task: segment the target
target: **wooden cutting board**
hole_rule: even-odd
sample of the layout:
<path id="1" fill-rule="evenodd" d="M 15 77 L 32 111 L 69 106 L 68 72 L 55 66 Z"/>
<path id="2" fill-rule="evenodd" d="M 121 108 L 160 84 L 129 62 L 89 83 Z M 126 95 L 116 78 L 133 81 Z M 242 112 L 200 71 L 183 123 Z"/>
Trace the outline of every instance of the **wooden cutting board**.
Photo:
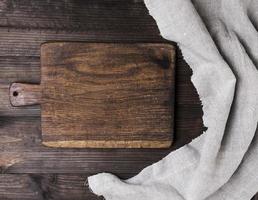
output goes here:
<path id="1" fill-rule="evenodd" d="M 111 43 L 90 43 L 54 42 L 41 45 L 41 85 L 22 83 L 13 83 L 10 87 L 10 101 L 13 106 L 24 106 L 41 104 L 41 124 L 43 145 L 54 147 L 61 147 L 82 148 L 86 147 L 97 148 L 165 148 L 170 146 L 172 142 L 174 118 L 174 79 L 175 69 L 174 65 L 175 53 L 174 47 L 168 44 L 139 43 L 133 44 Z"/>

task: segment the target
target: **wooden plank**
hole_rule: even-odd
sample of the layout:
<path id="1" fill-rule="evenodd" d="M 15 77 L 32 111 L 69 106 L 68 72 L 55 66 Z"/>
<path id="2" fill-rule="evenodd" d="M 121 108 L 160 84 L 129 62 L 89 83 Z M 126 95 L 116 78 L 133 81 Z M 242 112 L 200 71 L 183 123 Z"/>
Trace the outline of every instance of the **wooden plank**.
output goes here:
<path id="1" fill-rule="evenodd" d="M 0 177 L 0 199 L 9 200 L 36 200 L 74 200 L 93 200 L 102 199 L 101 197 L 99 198 L 91 192 L 87 186 L 87 174 L 66 174 L 40 174 L 36 175 L 16 174 L 2 174 Z"/>
<path id="2" fill-rule="evenodd" d="M 29 30 L 33 29 L 42 30 L 55 30 L 69 32 L 95 32 L 96 34 L 111 31 L 121 35 L 121 32 L 135 36 L 139 35 L 144 36 L 142 31 L 146 31 L 144 34 L 157 36 L 158 32 L 157 28 L 154 24 L 152 19 L 148 14 L 148 12 L 142 0 L 127 0 L 129 1 L 114 0 L 102 1 L 104 0 L 70 1 L 63 0 L 47 1 L 27 1 L 14 0 L 10 1 L 3 1 L 1 4 L 1 11 L 3 14 L 0 21 L 0 26 L 10 29 L 14 28 L 15 29 Z M 156 31 L 152 31 L 154 27 Z M 140 24 L 137 27 L 136 24 Z"/>
<path id="3" fill-rule="evenodd" d="M 40 53 L 40 45 L 45 42 L 56 41 L 69 41 L 76 42 L 74 41 L 83 42 L 129 42 L 166 42 L 159 37 L 148 34 L 149 33 L 138 35 L 131 35 L 125 32 L 121 32 L 121 33 L 110 30 L 108 30 L 105 32 L 97 34 L 96 32 L 85 32 L 87 33 L 81 32 L 72 33 L 60 32 L 56 32 L 52 30 L 47 31 L 33 30 L 35 29 L 29 30 L 24 30 L 22 31 L 14 29 L 9 30 L 6 28 L 0 28 L 1 41 L 0 46 L 1 52 L 1 56 L 12 57 L 18 56 L 23 57 L 27 56 L 28 57 L 39 57 Z M 139 26 L 139 23 L 134 25 Z M 147 29 L 142 32 L 148 31 Z"/>
<path id="4" fill-rule="evenodd" d="M 37 199 L 38 200 L 42 200 L 44 199 L 42 195 L 41 191 L 37 184 L 30 176 L 26 175 L 7 175 L 1 174 L 0 177 L 0 199 L 9 200 L 18 200 L 16 199 L 23 200 L 33 200 Z"/>
<path id="5" fill-rule="evenodd" d="M 30 176 L 36 185 L 38 185 L 44 199 L 59 200 L 97 200 L 103 199 L 102 197 L 98 197 L 92 193 L 89 189 L 87 185 L 87 180 L 86 182 L 88 175 L 86 174 L 46 174 L 48 175 L 42 174 L 38 174 L 40 175 L 32 175 Z"/>
<path id="6" fill-rule="evenodd" d="M 28 81 L 32 83 L 38 83 L 40 80 L 40 61 L 39 57 L 23 56 L 1 56 L 0 54 L 0 88 L 2 84 L 8 84 L 15 81 L 20 82 L 26 82 Z M 1 43 L 3 42 L 0 39 Z M 1 33 L 1 28 L 0 31 Z"/>

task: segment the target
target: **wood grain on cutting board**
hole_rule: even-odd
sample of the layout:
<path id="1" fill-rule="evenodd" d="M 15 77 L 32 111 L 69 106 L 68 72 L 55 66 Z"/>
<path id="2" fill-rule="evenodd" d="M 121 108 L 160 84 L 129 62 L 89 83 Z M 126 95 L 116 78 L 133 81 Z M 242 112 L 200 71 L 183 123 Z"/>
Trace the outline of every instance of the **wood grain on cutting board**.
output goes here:
<path id="1" fill-rule="evenodd" d="M 170 147 L 172 140 L 173 130 L 174 96 L 174 47 L 167 44 L 151 44 L 137 43 L 133 44 L 111 43 L 62 43 L 47 43 L 41 46 L 41 87 L 42 91 L 41 108 L 41 122 L 43 144 L 54 147 L 75 147 L 79 148 L 86 147 L 103 147 L 110 148 L 115 147 L 138 148 L 143 147 L 153 148 Z"/>

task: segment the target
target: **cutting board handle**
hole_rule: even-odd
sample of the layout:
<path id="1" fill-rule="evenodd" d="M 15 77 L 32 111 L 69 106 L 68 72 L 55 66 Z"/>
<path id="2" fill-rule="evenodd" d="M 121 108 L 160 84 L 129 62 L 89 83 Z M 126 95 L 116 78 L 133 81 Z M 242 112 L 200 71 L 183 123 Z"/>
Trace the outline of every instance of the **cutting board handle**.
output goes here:
<path id="1" fill-rule="evenodd" d="M 41 90 L 41 86 L 38 84 L 17 83 L 16 83 L 12 83 L 9 91 L 10 101 L 11 105 L 16 107 L 23 106 L 32 105 L 36 105 L 41 103 L 41 94 L 42 96 Z"/>

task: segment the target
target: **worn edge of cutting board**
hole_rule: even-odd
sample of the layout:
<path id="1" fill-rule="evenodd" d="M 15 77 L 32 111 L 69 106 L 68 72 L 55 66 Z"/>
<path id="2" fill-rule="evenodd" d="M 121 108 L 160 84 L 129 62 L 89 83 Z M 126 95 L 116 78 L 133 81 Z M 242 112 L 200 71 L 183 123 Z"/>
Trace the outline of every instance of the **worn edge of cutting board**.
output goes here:
<path id="1" fill-rule="evenodd" d="M 172 129 L 169 140 L 160 141 L 148 140 L 74 140 L 44 141 L 43 144 L 50 147 L 56 147 L 77 148 L 83 148 L 87 147 L 92 148 L 166 148 L 171 146 L 173 135 L 173 126 Z M 58 42 L 46 43 L 42 45 L 41 50 L 41 54 L 43 48 L 47 48 L 51 45 L 65 46 L 69 44 L 80 45 L 106 45 L 125 46 L 138 45 L 139 47 L 144 46 L 152 46 L 166 49 L 166 51 L 170 51 L 170 56 L 169 61 L 170 59 L 169 67 L 173 70 L 172 75 L 172 87 L 174 91 L 174 83 L 175 84 L 174 80 L 175 68 L 174 64 L 175 56 L 175 49 L 173 45 L 162 43 L 134 43 L 136 44 L 128 43 L 115 43 L 117 44 L 111 43 L 88 43 Z M 25 90 L 25 94 L 24 96 L 28 104 L 35 104 L 40 103 L 41 99 L 38 90 L 41 90 L 41 88 L 35 85 L 14 83 L 10 89 L 10 98 L 12 98 L 13 91 L 12 88 L 15 88 L 16 90 L 21 86 L 20 92 Z M 15 106 L 21 106 L 14 103 L 16 102 L 11 100 L 12 104 Z M 23 105 L 27 105 L 26 103 L 22 102 Z M 171 110 L 174 112 L 174 106 Z M 43 140 L 44 140 L 44 132 L 43 134 Z M 173 117 L 174 113 L 171 113 Z M 172 90 L 174 97 L 174 92 Z M 44 131 L 43 127 L 42 132 Z"/>

